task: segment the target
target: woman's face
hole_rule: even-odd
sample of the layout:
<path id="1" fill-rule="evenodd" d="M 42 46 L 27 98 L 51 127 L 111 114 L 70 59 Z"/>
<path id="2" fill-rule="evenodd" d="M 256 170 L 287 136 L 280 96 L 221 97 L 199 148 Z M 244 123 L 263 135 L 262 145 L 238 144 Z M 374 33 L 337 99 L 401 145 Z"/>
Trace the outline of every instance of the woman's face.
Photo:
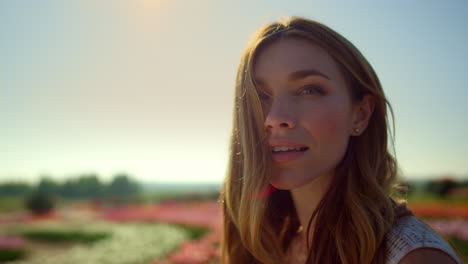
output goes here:
<path id="1" fill-rule="evenodd" d="M 269 142 L 272 152 L 274 166 L 270 181 L 273 186 L 279 189 L 290 190 L 303 186 L 320 177 L 331 177 L 338 164 L 342 159 L 347 147 L 349 137 L 355 133 L 354 129 L 358 128 L 359 107 L 352 103 L 349 88 L 335 61 L 322 49 L 311 42 L 296 38 L 287 38 L 268 45 L 258 54 L 254 67 L 255 79 L 262 103 L 265 116 L 264 124 L 269 136 Z"/>

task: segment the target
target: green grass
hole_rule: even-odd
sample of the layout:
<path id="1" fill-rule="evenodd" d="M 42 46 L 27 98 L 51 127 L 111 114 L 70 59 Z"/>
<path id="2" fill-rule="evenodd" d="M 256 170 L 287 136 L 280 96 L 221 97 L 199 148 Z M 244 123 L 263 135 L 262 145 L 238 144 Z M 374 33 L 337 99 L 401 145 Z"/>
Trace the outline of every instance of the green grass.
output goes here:
<path id="1" fill-rule="evenodd" d="M 196 240 L 204 236 L 209 230 L 210 229 L 199 227 L 197 227 L 185 225 L 175 225 L 182 228 L 188 232 L 189 234 L 190 240 Z"/>
<path id="2" fill-rule="evenodd" d="M 8 213 L 22 210 L 25 208 L 24 203 L 24 198 L 22 197 L 0 197 L 0 214 L 4 213 Z"/>
<path id="3" fill-rule="evenodd" d="M 468 263 L 468 241 L 466 241 L 459 239 L 455 237 L 450 237 L 449 240 L 450 244 L 457 249 L 461 256 L 464 263 Z"/>
<path id="4" fill-rule="evenodd" d="M 101 232 L 95 232 L 95 233 L 79 231 L 69 231 L 47 230 L 36 230 L 32 231 L 24 231 L 21 235 L 31 240 L 35 240 L 51 242 L 74 242 L 87 243 L 87 244 L 96 242 L 100 240 L 108 238 L 110 235 L 109 233 Z"/>
<path id="5" fill-rule="evenodd" d="M 1 263 L 5 261 L 14 261 L 23 259 L 26 255 L 26 250 L 22 249 L 0 249 L 0 263 Z"/>
<path id="6" fill-rule="evenodd" d="M 135 199 L 139 202 L 144 203 L 149 203 L 160 202 L 166 200 L 175 200 L 183 202 L 186 201 L 196 201 L 217 200 L 219 197 L 219 193 L 215 191 L 209 190 L 194 191 L 184 190 L 180 190 L 174 189 L 176 190 L 169 190 L 147 191 L 143 192 Z"/>
<path id="7" fill-rule="evenodd" d="M 434 194 L 421 192 L 416 192 L 416 193 L 409 195 L 405 198 L 410 202 L 408 203 L 438 204 L 442 204 L 461 205 L 468 205 L 468 200 L 465 198 L 463 198 L 441 197 Z"/>

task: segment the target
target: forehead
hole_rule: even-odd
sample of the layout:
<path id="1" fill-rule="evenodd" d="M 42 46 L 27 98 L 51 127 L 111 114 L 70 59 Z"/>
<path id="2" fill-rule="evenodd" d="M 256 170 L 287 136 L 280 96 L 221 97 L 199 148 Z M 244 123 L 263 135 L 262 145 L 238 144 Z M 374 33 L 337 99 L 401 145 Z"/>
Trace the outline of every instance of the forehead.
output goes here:
<path id="1" fill-rule="evenodd" d="M 290 73 L 305 70 L 314 70 L 324 74 L 331 79 L 341 79 L 342 77 L 336 64 L 332 57 L 326 51 L 310 41 L 298 38 L 286 38 L 274 42 L 261 49 L 255 60 L 254 69 L 254 76 L 256 80 L 263 82 L 275 82 L 279 79 L 286 78 Z"/>

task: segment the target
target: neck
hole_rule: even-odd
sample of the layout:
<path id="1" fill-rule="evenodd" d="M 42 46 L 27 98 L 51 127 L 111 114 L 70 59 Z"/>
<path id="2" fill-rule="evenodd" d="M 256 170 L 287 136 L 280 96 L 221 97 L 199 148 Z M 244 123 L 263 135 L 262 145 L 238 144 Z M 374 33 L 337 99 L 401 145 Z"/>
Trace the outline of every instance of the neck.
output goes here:
<path id="1" fill-rule="evenodd" d="M 313 212 L 317 207 L 319 203 L 325 194 L 329 187 L 332 176 L 328 175 L 324 175 L 317 178 L 305 185 L 295 189 L 291 190 L 291 194 L 299 220 L 303 228 L 301 232 L 298 237 L 301 242 L 302 243 L 306 244 L 306 236 L 307 228 L 308 224 Z M 315 227 L 315 220 L 311 222 L 309 237 L 309 241 L 311 241 L 313 235 L 313 231 Z"/>

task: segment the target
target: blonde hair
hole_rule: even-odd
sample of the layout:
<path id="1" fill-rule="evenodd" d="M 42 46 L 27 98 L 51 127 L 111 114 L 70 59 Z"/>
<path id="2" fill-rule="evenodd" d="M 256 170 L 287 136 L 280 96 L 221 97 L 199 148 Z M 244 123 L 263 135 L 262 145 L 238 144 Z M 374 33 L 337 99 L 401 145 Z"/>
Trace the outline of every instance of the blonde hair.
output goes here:
<path id="1" fill-rule="evenodd" d="M 348 83 L 353 101 L 359 100 L 366 94 L 373 95 L 375 102 L 375 107 L 367 128 L 359 137 L 351 137 L 344 157 L 338 166 L 330 188 L 326 193 L 314 212 L 307 228 L 308 233 L 312 219 L 315 219 L 317 228 L 313 231 L 313 250 L 309 250 L 308 263 L 385 263 L 385 235 L 394 223 L 396 216 L 396 208 L 402 208 L 390 197 L 397 173 L 397 163 L 389 151 L 387 144 L 389 131 L 387 113 L 387 107 L 391 110 L 378 78 L 371 66 L 355 46 L 342 36 L 326 26 L 317 22 L 302 18 L 292 17 L 279 22 L 266 25 L 256 33 L 242 54 L 236 77 L 233 128 L 230 145 L 230 157 L 227 174 L 222 190 L 221 197 L 224 215 L 224 230 L 221 244 L 222 252 L 222 262 L 227 264 L 248 263 L 284 263 L 286 250 L 300 224 L 297 217 L 289 191 L 278 190 L 269 195 L 261 195 L 269 185 L 268 175 L 271 169 L 271 152 L 265 140 L 264 116 L 253 78 L 253 67 L 256 56 L 266 45 L 284 38 L 298 38 L 310 41 L 322 48 L 334 59 Z"/>

